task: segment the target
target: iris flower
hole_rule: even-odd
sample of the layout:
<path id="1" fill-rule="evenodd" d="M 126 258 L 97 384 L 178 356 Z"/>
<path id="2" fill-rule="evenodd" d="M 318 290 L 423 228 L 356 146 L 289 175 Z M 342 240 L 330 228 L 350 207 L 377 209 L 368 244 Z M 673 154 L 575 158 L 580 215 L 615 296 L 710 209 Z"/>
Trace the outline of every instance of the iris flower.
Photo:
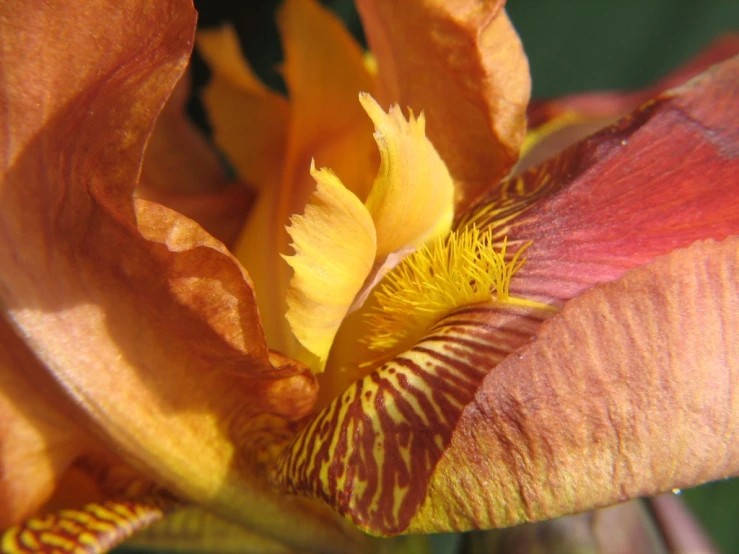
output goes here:
<path id="1" fill-rule="evenodd" d="M 287 0 L 280 13 L 289 101 L 261 85 L 244 62 L 228 28 L 200 36 L 200 49 L 214 71 L 206 99 L 218 144 L 255 195 L 228 179 L 202 139 L 181 116 L 178 84 L 195 43 L 195 12 L 187 0 L 92 2 L 7 0 L 0 5 L 1 322 L 0 359 L 0 514 L 6 550 L 28 551 L 84 545 L 98 552 L 184 504 L 164 524 L 164 535 L 238 537 L 243 551 L 363 552 L 377 545 L 358 530 L 378 535 L 492 528 L 548 519 L 736 474 L 739 467 L 739 407 L 734 389 L 739 368 L 739 197 L 735 58 L 645 104 L 631 114 L 530 170 L 510 176 L 524 141 L 529 84 L 525 55 L 501 3 L 360 0 L 358 4 L 374 58 L 367 58 L 335 20 L 311 0 Z M 543 128 L 526 146 L 529 154 L 550 132 Z M 250 205 L 247 223 L 237 234 L 239 216 Z"/>

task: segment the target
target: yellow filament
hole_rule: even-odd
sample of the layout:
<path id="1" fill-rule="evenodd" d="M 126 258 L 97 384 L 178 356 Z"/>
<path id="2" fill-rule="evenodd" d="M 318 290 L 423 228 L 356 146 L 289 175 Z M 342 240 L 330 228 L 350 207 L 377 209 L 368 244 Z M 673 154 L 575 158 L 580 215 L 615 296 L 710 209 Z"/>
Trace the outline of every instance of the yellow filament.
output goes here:
<path id="1" fill-rule="evenodd" d="M 495 251 L 492 230 L 481 232 L 473 226 L 438 239 L 428 246 L 422 246 L 386 276 L 384 283 L 375 294 L 377 306 L 368 316 L 369 332 L 364 340 L 372 350 L 382 351 L 394 348 L 417 336 L 457 307 L 494 300 L 500 304 L 549 308 L 538 302 L 509 296 L 510 280 L 526 260 L 520 256 L 531 243 L 524 244 L 507 263 L 505 259 L 507 243 L 505 238 L 499 251 Z"/>

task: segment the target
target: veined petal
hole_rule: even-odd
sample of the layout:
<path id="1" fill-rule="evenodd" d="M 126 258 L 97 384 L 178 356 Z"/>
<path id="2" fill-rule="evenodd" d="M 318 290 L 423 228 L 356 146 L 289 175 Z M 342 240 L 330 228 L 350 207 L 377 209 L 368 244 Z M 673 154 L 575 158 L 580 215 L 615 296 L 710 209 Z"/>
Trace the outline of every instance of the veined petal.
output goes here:
<path id="1" fill-rule="evenodd" d="M 313 166 L 310 171 L 317 183 L 317 189 L 306 208 L 304 216 L 293 216 L 289 230 L 296 254 L 285 259 L 294 271 L 287 293 L 287 318 L 295 335 L 306 348 L 319 359 L 318 370 L 322 370 L 335 335 L 339 327 L 371 269 L 376 255 L 377 245 L 375 229 L 370 213 L 357 197 L 343 185 L 336 175 L 328 170 L 317 170 Z"/>
<path id="2" fill-rule="evenodd" d="M 4 110 L 0 139 L 0 194 L 2 198 L 0 261 L 0 297 L 6 318 L 42 364 L 29 378 L 36 387 L 59 391 L 77 417 L 104 443 L 149 478 L 179 495 L 268 535 L 279 535 L 289 525 L 291 543 L 328 551 L 353 551 L 353 531 L 274 493 L 262 476 L 269 448 L 292 433 L 291 422 L 309 411 L 316 394 L 314 379 L 300 366 L 273 368 L 248 277 L 223 246 L 195 223 L 157 204 L 132 198 L 144 148 L 155 119 L 186 65 L 194 33 L 195 13 L 188 1 L 60 2 L 42 8 L 21 0 L 3 2 L 0 8 L 0 55 L 3 73 L 0 101 Z"/>
<path id="3" fill-rule="evenodd" d="M 211 79 L 203 91 L 203 99 L 214 134 L 214 140 L 228 157 L 242 180 L 260 190 L 265 190 L 270 178 L 279 173 L 279 168 L 284 161 L 289 111 L 286 99 L 266 87 L 255 75 L 241 53 L 238 37 L 230 25 L 217 29 L 199 31 L 197 39 L 198 50 L 207 63 L 211 71 Z"/>
<path id="4" fill-rule="evenodd" d="M 516 161 L 526 128 L 525 112 L 530 92 L 528 64 L 519 39 L 502 7 L 503 1 L 480 2 L 471 0 L 452 2 L 437 0 L 409 2 L 358 0 L 358 6 L 370 46 L 378 61 L 379 97 L 382 106 L 397 104 L 424 111 L 428 119 L 428 135 L 446 163 L 454 179 L 462 183 L 457 205 L 466 205 L 486 187 L 504 177 Z"/>
<path id="5" fill-rule="evenodd" d="M 387 114 L 368 94 L 360 94 L 360 102 L 375 125 L 375 139 L 380 152 L 381 164 L 366 203 L 377 231 L 377 259 L 384 259 L 390 254 L 409 247 L 416 247 L 427 241 L 447 234 L 453 218 L 454 184 L 445 164 L 425 134 L 425 118 L 423 112 L 417 118 L 411 113 L 407 121 L 398 106 L 392 106 Z"/>
<path id="6" fill-rule="evenodd" d="M 408 528 L 409 532 L 508 526 L 522 522 L 546 519 L 734 475 L 739 474 L 739 405 L 735 389 L 739 368 L 739 296 L 735 285 L 739 280 L 739 238 L 733 237 L 721 243 L 705 242 L 658 259 L 612 283 L 601 285 L 570 302 L 560 315 L 543 326 L 536 340 L 490 372 L 458 421 L 453 438 L 434 471 L 424 504 Z"/>
<path id="7" fill-rule="evenodd" d="M 325 501 L 373 533 L 426 532 L 508 525 L 551 517 L 739 473 L 739 450 L 732 438 L 739 430 L 734 390 L 739 364 L 739 297 L 736 286 L 739 274 L 739 222 L 734 180 L 737 173 L 734 86 L 738 61 L 734 60 L 646 105 L 628 119 L 564 153 L 559 159 L 493 192 L 457 221 L 457 227 L 475 224 L 518 246 L 533 240 L 524 265 L 511 283 L 511 294 L 553 302 L 574 297 L 559 316 L 531 309 L 506 309 L 484 304 L 463 309 L 438 323 L 418 345 L 351 386 L 299 434 L 284 455 L 274 477 L 280 487 Z M 724 242 L 708 242 L 686 247 L 707 236 Z"/>
<path id="8" fill-rule="evenodd" d="M 560 156 L 503 184 L 500 190 L 490 192 L 454 224 L 460 227 L 473 224 L 480 228 L 492 227 L 500 241 L 506 236 L 511 245 L 534 241 L 526 253 L 527 263 L 520 271 L 510 293 L 560 305 L 596 283 L 616 279 L 628 269 L 640 266 L 658 256 L 705 238 L 720 240 L 739 232 L 739 188 L 733 185 L 739 172 L 735 130 L 729 122 L 739 120 L 739 111 L 733 101 L 733 87 L 739 67 L 739 57 L 721 64 L 679 88 L 665 92 L 623 120 L 563 152 Z"/>

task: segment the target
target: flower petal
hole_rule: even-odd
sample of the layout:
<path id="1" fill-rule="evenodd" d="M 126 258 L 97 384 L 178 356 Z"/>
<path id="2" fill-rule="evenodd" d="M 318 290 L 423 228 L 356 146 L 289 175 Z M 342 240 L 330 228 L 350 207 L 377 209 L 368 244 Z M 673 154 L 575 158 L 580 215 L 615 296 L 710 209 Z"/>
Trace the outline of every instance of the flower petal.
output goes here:
<path id="1" fill-rule="evenodd" d="M 377 231 L 377 258 L 382 260 L 392 253 L 411 247 L 416 247 L 427 241 L 448 233 L 453 217 L 454 184 L 446 166 L 425 134 L 425 118 L 422 112 L 417 118 L 411 113 L 408 121 L 397 106 L 392 106 L 386 114 L 370 95 L 361 94 L 360 101 L 375 125 L 375 139 L 380 152 L 381 164 L 366 203 Z"/>
<path id="2" fill-rule="evenodd" d="M 380 84 L 379 97 L 383 107 L 394 103 L 427 113 L 428 135 L 446 163 L 452 175 L 464 187 L 457 204 L 467 204 L 484 188 L 504 177 L 516 161 L 526 128 L 525 112 L 530 92 L 528 64 L 519 39 L 499 1 L 481 3 L 470 0 L 451 3 L 440 0 L 427 0 L 420 2 L 397 2 L 390 0 L 358 0 L 358 6 L 370 46 L 378 62 Z"/>
<path id="3" fill-rule="evenodd" d="M 109 551 L 137 531 L 162 518 L 166 510 L 158 499 L 144 499 L 140 500 L 112 500 L 89 504 L 82 509 L 64 510 L 58 513 L 32 519 L 8 530 L 2 534 L 2 546 L 4 551 L 16 554 L 31 554 L 46 551 L 50 552 L 63 551 L 84 552 L 88 554 L 101 554 Z"/>
<path id="4" fill-rule="evenodd" d="M 705 242 L 658 259 L 612 283 L 601 285 L 570 302 L 560 315 L 543 326 L 536 340 L 490 372 L 457 423 L 451 442 L 434 470 L 424 505 L 407 530 L 411 532 L 505 526 L 577 512 L 739 473 L 739 408 L 733 388 L 739 369 L 739 303 L 739 238 L 733 237 L 721 243 Z"/>
<path id="5" fill-rule="evenodd" d="M 560 156 L 505 183 L 500 191 L 492 191 L 458 220 L 455 225 L 493 226 L 498 237 L 508 236 L 509 245 L 534 241 L 526 252 L 527 262 L 519 272 L 510 293 L 560 305 L 596 283 L 616 279 L 628 269 L 640 266 L 653 258 L 705 238 L 720 240 L 739 232 L 739 188 L 733 185 L 739 172 L 736 133 L 731 122 L 739 119 L 739 111 L 734 100 L 734 85 L 739 69 L 739 58 L 732 59 L 679 88 L 663 93 L 627 118 L 563 152 Z"/>
<path id="6" fill-rule="evenodd" d="M 198 222 L 204 229 L 227 245 L 231 243 L 242 226 L 253 195 L 243 184 L 232 182 L 227 178 L 220 159 L 200 131 L 185 117 L 185 103 L 190 92 L 189 71 L 180 81 L 170 97 L 156 123 L 145 153 L 141 176 L 135 192 L 137 196 L 154 201 L 172 208 Z"/>
<path id="7" fill-rule="evenodd" d="M 84 433 L 71 421 L 56 409 L 23 377 L 32 365 L 38 365 L 32 354 L 16 336 L 3 318 L 0 322 L 0 442 L 2 446 L 0 453 L 0 530 L 9 527 L 34 513 L 51 495 L 56 485 L 71 462 L 84 448 L 86 440 Z"/>
<path id="8" fill-rule="evenodd" d="M 296 337 L 319 361 L 315 371 L 322 371 L 336 333 L 371 269 L 375 258 L 377 246 L 375 228 L 369 211 L 351 191 L 347 190 L 337 176 L 328 170 L 317 170 L 313 166 L 311 172 L 317 183 L 317 189 L 306 208 L 304 216 L 293 216 L 289 230 L 296 254 L 285 258 L 294 271 L 287 293 L 287 319 Z"/>
<path id="9" fill-rule="evenodd" d="M 346 526 L 275 494 L 262 475 L 270 447 L 292 432 L 291 421 L 308 412 L 317 393 L 313 378 L 300 366 L 273 368 L 248 277 L 220 243 L 191 221 L 155 203 L 131 199 L 144 148 L 158 112 L 185 67 L 194 35 L 195 13 L 188 1 L 58 2 L 43 9 L 21 0 L 2 2 L 0 18 L 1 101 L 4 111 L 0 139 L 0 194 L 2 198 L 0 261 L 0 300 L 10 323 L 43 364 L 30 378 L 36 387 L 57 391 L 80 421 L 147 477 L 178 494 L 266 534 L 279 535 L 289 525 L 291 543 L 329 551 L 353 551 L 353 533 Z"/>
<path id="10" fill-rule="evenodd" d="M 733 87 L 737 59 L 651 103 L 630 118 L 563 154 L 559 159 L 497 189 L 456 222 L 458 227 L 474 223 L 519 246 L 534 238 L 526 262 L 512 282 L 511 293 L 557 303 L 581 293 L 543 328 L 539 325 L 552 314 L 528 310 L 503 313 L 488 305 L 466 310 L 443 321 L 415 347 L 352 386 L 300 433 L 283 457 L 274 478 L 282 488 L 324 500 L 373 533 L 426 532 L 512 524 L 529 519 L 547 518 L 739 472 L 739 452 L 728 438 L 739 431 L 731 387 L 739 362 L 739 304 L 736 287 L 739 250 L 739 224 L 733 180 L 737 172 Z M 646 266 L 654 258 L 707 237 L 727 240 L 677 251 Z M 663 432 L 677 422 L 676 439 Z M 558 472 L 551 485 L 546 470 Z M 595 283 L 615 281 L 589 290 Z M 591 365 L 599 371 L 590 379 Z"/>
<path id="11" fill-rule="evenodd" d="M 285 229 L 292 215 L 302 213 L 316 185 L 309 172 L 312 158 L 321 167 L 331 167 L 346 186 L 363 200 L 369 190 L 376 166 L 371 123 L 356 99 L 360 91 L 372 90 L 373 82 L 365 66 L 361 50 L 334 14 L 314 0 L 288 0 L 279 9 L 278 18 L 285 54 L 284 76 L 289 89 L 290 111 L 285 158 L 277 174 L 261 187 L 263 191 L 234 249 L 237 258 L 244 264 L 255 284 L 264 327 L 271 347 L 285 353 L 297 355 L 301 348 L 284 319 L 287 308 L 285 298 L 291 271 L 279 256 L 289 254 L 289 238 Z"/>
<path id="12" fill-rule="evenodd" d="M 227 156 L 240 176 L 246 183 L 261 189 L 278 170 L 284 158 L 288 117 L 288 106 L 286 100 L 278 94 L 271 91 L 257 79 L 241 52 L 238 38 L 232 26 L 225 26 L 219 29 L 199 31 L 197 39 L 198 50 L 211 69 L 211 78 L 203 92 L 203 99 L 214 135 L 214 140 Z"/>

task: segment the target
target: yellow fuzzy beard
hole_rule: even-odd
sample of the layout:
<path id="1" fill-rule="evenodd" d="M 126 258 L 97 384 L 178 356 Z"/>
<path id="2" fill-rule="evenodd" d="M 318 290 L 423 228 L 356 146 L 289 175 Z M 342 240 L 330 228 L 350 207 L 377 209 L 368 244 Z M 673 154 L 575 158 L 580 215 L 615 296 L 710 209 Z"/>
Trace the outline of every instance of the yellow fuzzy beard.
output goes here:
<path id="1" fill-rule="evenodd" d="M 520 247 L 510 261 L 505 261 L 506 243 L 505 238 L 499 252 L 494 249 L 492 231 L 480 231 L 474 226 L 450 234 L 433 242 L 430 246 L 424 246 L 409 256 L 388 275 L 375 295 L 377 307 L 367 316 L 369 331 L 364 340 L 373 351 L 385 351 L 395 348 L 418 336 L 450 312 L 459 307 L 493 300 L 501 304 L 545 308 L 549 307 L 536 302 L 509 296 L 510 281 L 513 275 L 525 263 L 521 255 L 531 242 Z"/>

